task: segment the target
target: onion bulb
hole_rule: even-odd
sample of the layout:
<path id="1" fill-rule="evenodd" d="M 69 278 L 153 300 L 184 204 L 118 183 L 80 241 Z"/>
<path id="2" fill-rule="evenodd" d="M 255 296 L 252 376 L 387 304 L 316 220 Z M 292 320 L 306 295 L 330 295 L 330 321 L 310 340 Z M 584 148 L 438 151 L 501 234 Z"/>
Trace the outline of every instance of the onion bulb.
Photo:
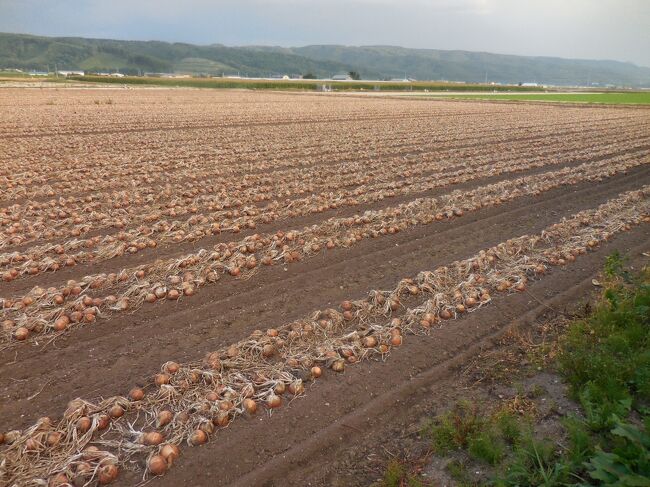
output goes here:
<path id="1" fill-rule="evenodd" d="M 83 461 L 85 462 L 78 463 L 75 468 L 75 472 L 77 476 L 84 480 L 84 484 L 87 477 L 91 475 L 94 469 L 90 463 Z"/>
<path id="2" fill-rule="evenodd" d="M 161 427 L 165 426 L 171 422 L 173 418 L 173 414 L 171 411 L 167 410 L 163 410 L 158 413 L 156 423 L 157 427 Z"/>
<path id="3" fill-rule="evenodd" d="M 151 474 L 156 476 L 164 474 L 168 467 L 167 460 L 161 455 L 154 455 L 147 461 L 147 469 Z"/>
<path id="4" fill-rule="evenodd" d="M 144 389 L 138 388 L 140 387 L 136 387 L 132 389 L 131 389 L 129 393 L 129 396 L 132 401 L 139 401 L 143 399 L 145 394 L 143 390 Z"/>
<path id="5" fill-rule="evenodd" d="M 124 410 L 120 405 L 116 404 L 109 409 L 109 415 L 113 418 L 118 418 L 124 415 Z"/>
<path id="6" fill-rule="evenodd" d="M 47 446 L 51 447 L 55 446 L 59 444 L 63 436 L 61 432 L 50 432 L 46 437 L 46 442 Z"/>
<path id="7" fill-rule="evenodd" d="M 25 327 L 20 327 L 15 330 L 14 335 L 15 338 L 20 341 L 26 340 L 29 336 L 29 330 Z"/>
<path id="8" fill-rule="evenodd" d="M 272 344 L 265 344 L 262 349 L 262 353 L 263 357 L 268 358 L 272 356 L 274 354 L 275 350 Z"/>
<path id="9" fill-rule="evenodd" d="M 288 389 L 289 393 L 296 396 L 304 393 L 304 385 L 303 385 L 301 380 L 297 380 L 289 384 Z"/>
<path id="10" fill-rule="evenodd" d="M 165 440 L 162 434 L 156 431 L 152 431 L 154 432 L 150 432 L 144 433 L 141 437 L 141 443 L 148 446 L 153 446 L 161 444 Z"/>
<path id="11" fill-rule="evenodd" d="M 190 437 L 188 441 L 189 441 L 190 445 L 195 446 L 200 445 L 206 443 L 208 439 L 208 435 L 203 431 L 199 429 L 195 430 L 194 430 Z"/>
<path id="12" fill-rule="evenodd" d="M 272 394 L 270 395 L 269 395 L 266 401 L 267 406 L 272 409 L 277 408 L 281 406 L 282 400 L 278 395 Z"/>
<path id="13" fill-rule="evenodd" d="M 82 416 L 84 417 L 79 418 L 76 423 L 76 427 L 79 432 L 83 434 L 87 432 L 91 427 L 92 426 L 92 422 L 90 418 L 86 416 Z"/>
<path id="14" fill-rule="evenodd" d="M 161 386 L 164 384 L 169 384 L 170 380 L 170 378 L 169 374 L 163 373 L 155 374 L 154 381 L 157 386 Z"/>
<path id="15" fill-rule="evenodd" d="M 230 420 L 230 418 L 228 412 L 224 411 L 220 411 L 213 419 L 213 424 L 217 426 L 223 427 L 227 426 Z"/>
<path id="16" fill-rule="evenodd" d="M 83 454 L 82 455 L 83 459 L 91 461 L 91 460 L 95 460 L 99 458 L 102 454 L 98 447 L 94 446 L 95 445 L 90 445 L 83 450 Z"/>
<path id="17" fill-rule="evenodd" d="M 170 466 L 180 455 L 180 450 L 176 444 L 167 443 L 160 449 L 160 454 L 166 461 Z"/>
<path id="18" fill-rule="evenodd" d="M 322 373 L 321 367 L 315 366 L 311 368 L 311 374 L 313 378 L 317 378 L 321 377 Z"/>
<path id="19" fill-rule="evenodd" d="M 440 318 L 446 320 L 451 319 L 452 317 L 452 315 L 450 311 L 446 309 L 443 309 L 439 314 Z"/>
<path id="20" fill-rule="evenodd" d="M 173 375 L 174 374 L 178 371 L 180 367 L 178 363 L 171 361 L 168 362 L 163 365 L 163 370 L 168 373 Z"/>
<path id="21" fill-rule="evenodd" d="M 99 471 L 99 484 L 104 485 L 108 484 L 112 482 L 117 478 L 119 471 L 117 466 L 112 464 L 108 464 L 101 467 Z"/>
<path id="22" fill-rule="evenodd" d="M 255 400 L 249 398 L 245 398 L 243 402 L 243 406 L 247 413 L 252 415 L 256 412 L 257 408 L 257 404 Z"/>
<path id="23" fill-rule="evenodd" d="M 67 327 L 70 322 L 70 320 L 67 315 L 63 315 L 61 316 L 55 320 L 53 327 L 55 331 L 63 331 Z"/>
<path id="24" fill-rule="evenodd" d="M 69 480 L 67 476 L 63 472 L 59 472 L 51 477 L 50 478 L 48 482 L 48 487 L 65 487 L 69 485 Z"/>
<path id="25" fill-rule="evenodd" d="M 109 426 L 110 422 L 110 416 L 109 416 L 105 414 L 102 414 L 98 416 L 97 429 L 101 431 L 105 429 Z"/>
<path id="26" fill-rule="evenodd" d="M 345 361 L 341 359 L 334 361 L 331 366 L 332 370 L 336 372 L 343 372 L 345 368 Z"/>

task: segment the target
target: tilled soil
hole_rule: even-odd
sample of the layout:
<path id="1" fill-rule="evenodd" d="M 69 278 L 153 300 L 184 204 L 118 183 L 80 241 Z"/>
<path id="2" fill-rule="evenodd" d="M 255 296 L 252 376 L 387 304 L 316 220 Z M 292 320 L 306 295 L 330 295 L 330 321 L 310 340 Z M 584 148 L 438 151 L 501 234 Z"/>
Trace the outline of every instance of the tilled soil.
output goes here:
<path id="1" fill-rule="evenodd" d="M 332 249 L 300 262 L 263 268 L 249 279 L 235 279 L 225 275 L 218 283 L 201 288 L 195 297 L 161 303 L 73 329 L 57 338 L 42 336 L 35 342 L 6 349 L 0 358 L 0 431 L 26 427 L 42 416 L 60 416 L 70 398 L 95 398 L 127 393 L 134 385 L 143 385 L 168 360 L 183 362 L 200 358 L 206 353 L 241 339 L 254 330 L 280 326 L 324 308 L 337 306 L 343 299 L 359 299 L 373 289 L 391 289 L 400 279 L 462 259 L 515 236 L 534 233 L 579 211 L 592 208 L 624 192 L 650 184 L 650 168 L 647 163 L 597 183 L 584 183 L 557 188 L 534 197 L 521 197 L 500 205 L 469 212 L 460 218 L 412 227 L 399 233 L 362 241 L 348 249 Z M 181 458 L 156 485 L 323 485 L 365 485 L 370 479 L 363 475 L 356 478 L 340 468 L 353 453 L 368 444 L 390 444 L 390 431 L 395 422 L 407 423 L 421 398 L 434 394 L 444 396 L 450 367 L 467 361 L 478 350 L 515 321 L 535 320 L 549 307 L 561 308 L 583 294 L 607 255 L 614 250 L 637 255 L 649 249 L 650 229 L 645 224 L 615 238 L 595 251 L 529 285 L 527 292 L 494 298 L 494 303 L 432 332 L 429 336 L 406 337 L 403 346 L 392 351 L 385 362 L 371 360 L 349 368 L 341 375 L 328 374 L 308 387 L 305 395 L 272 413 L 259 412 L 256 417 L 238 420 L 216 434 L 205 447 L 183 448 Z M 207 247 L 230 236 L 209 237 L 196 243 L 165 247 L 141 255 L 76 268 L 8 284 L 0 284 L 1 296 L 27 289 L 36 281 L 45 286 L 89 273 L 105 272 L 151 259 Z M 543 171 L 537 169 L 523 173 L 482 179 L 436 191 L 269 225 L 264 231 L 301 227 L 332 216 L 350 215 L 423 196 L 431 196 Z M 119 485 L 134 485 L 142 473 L 124 472 L 119 476 Z M 120 133 L 119 128 L 91 133 Z M 645 148 L 648 142 L 639 141 L 638 148 Z M 437 102 L 446 108 L 455 103 Z"/>

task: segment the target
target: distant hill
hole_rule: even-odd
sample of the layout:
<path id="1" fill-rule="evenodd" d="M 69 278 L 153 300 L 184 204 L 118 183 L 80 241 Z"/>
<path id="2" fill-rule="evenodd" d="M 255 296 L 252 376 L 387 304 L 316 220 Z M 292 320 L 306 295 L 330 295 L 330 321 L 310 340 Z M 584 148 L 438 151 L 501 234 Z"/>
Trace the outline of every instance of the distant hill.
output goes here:
<path id="1" fill-rule="evenodd" d="M 311 73 L 319 77 L 328 77 L 334 74 L 354 70 L 367 79 L 401 78 L 405 76 L 421 80 L 442 80 L 474 82 L 491 81 L 503 83 L 532 82 L 561 85 L 613 84 L 637 87 L 650 86 L 650 68 L 622 62 L 505 55 L 480 52 L 413 49 L 389 46 L 368 46 L 356 47 L 332 45 L 318 45 L 290 48 L 263 46 L 230 47 L 221 45 L 200 46 L 182 43 L 171 43 L 155 41 L 128 41 L 75 38 L 56 38 L 0 33 L 0 67 L 43 70 L 56 64 L 61 69 L 84 69 L 88 71 L 119 70 L 127 75 L 142 72 L 171 72 L 195 74 L 203 73 L 212 75 L 241 73 L 250 76 L 267 76 L 275 74 L 302 74 Z"/>
<path id="2" fill-rule="evenodd" d="M 471 82 L 484 82 L 487 74 L 487 80 L 504 83 L 521 82 L 532 82 L 561 85 L 585 85 L 589 83 L 610 84 L 622 84 L 634 86 L 650 86 L 650 68 L 617 61 L 568 59 L 549 57 L 535 57 L 495 54 L 482 52 L 433 50 L 434 49 L 411 49 L 389 46 L 370 46 L 356 47 L 321 45 L 276 50 L 280 52 L 290 53 L 317 60 L 334 61 L 354 66 L 362 73 L 366 71 L 379 72 L 390 77 L 402 77 L 406 75 L 419 79 L 451 80 Z"/>
<path id="3" fill-rule="evenodd" d="M 192 74 L 204 73 L 213 75 L 242 73 L 251 76 L 267 76 L 275 74 L 302 74 L 310 72 L 321 77 L 328 77 L 334 73 L 349 71 L 350 67 L 339 62 L 309 59 L 295 54 L 218 45 L 202 46 L 180 43 L 170 43 L 154 41 L 128 41 L 75 38 L 55 38 L 16 34 L 0 33 L 0 67 L 43 70 L 54 69 L 55 62 L 59 69 L 83 69 L 89 71 L 119 70 L 126 74 L 136 74 L 140 72 L 184 72 Z"/>

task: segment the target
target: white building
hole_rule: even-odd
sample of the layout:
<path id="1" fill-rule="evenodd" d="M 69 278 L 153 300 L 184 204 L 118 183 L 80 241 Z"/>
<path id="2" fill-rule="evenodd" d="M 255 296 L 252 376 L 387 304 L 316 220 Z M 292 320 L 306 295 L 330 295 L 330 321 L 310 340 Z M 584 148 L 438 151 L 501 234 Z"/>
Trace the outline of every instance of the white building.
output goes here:
<path id="1" fill-rule="evenodd" d="M 57 71 L 57 74 L 63 76 L 84 76 L 85 72 L 84 71 L 76 70 L 61 70 Z"/>

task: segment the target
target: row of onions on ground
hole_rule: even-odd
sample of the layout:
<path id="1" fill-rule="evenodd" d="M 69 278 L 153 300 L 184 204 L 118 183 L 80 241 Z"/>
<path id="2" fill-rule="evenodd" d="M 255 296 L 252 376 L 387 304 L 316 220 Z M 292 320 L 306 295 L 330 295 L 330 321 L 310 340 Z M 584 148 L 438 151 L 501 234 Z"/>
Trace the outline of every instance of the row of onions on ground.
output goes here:
<path id="1" fill-rule="evenodd" d="M 245 188 L 262 186 L 260 177 L 276 175 L 270 170 L 241 175 L 241 169 L 224 177 L 214 176 L 215 171 L 220 172 L 222 168 L 211 165 L 206 168 L 192 167 L 189 177 L 185 172 L 185 168 L 175 168 L 171 175 L 171 181 L 166 177 L 162 184 L 171 183 L 172 188 L 184 187 L 182 183 L 191 183 L 193 191 L 200 189 L 202 193 L 207 194 L 207 189 L 214 192 L 221 188 L 232 189 L 233 184 L 243 184 Z M 119 202 L 120 209 L 129 208 L 132 199 L 124 197 L 125 190 L 120 194 L 112 191 L 102 193 L 80 194 L 78 198 L 70 197 L 47 202 L 47 206 L 54 205 L 53 208 L 62 212 L 76 210 L 82 214 L 90 210 L 98 211 L 97 204 L 106 209 L 113 208 L 114 202 Z M 375 172 L 385 168 L 387 173 L 399 173 L 403 166 L 402 156 L 406 148 L 402 147 L 399 157 L 379 158 L 376 153 L 369 161 L 358 161 L 358 154 L 355 153 L 357 160 L 355 164 L 337 163 L 333 164 L 330 157 L 327 166 L 319 168 L 321 173 L 328 173 L 332 176 L 348 175 L 350 180 L 356 179 L 355 175 L 359 176 L 359 168 Z M 442 150 L 437 144 L 435 150 L 431 149 L 426 154 L 437 154 L 440 161 L 454 157 L 458 160 L 470 159 L 476 157 L 480 158 L 478 146 L 462 147 L 448 151 Z M 547 137 L 549 142 L 557 141 L 558 147 L 580 147 L 579 141 L 584 145 L 586 134 L 579 132 L 573 135 L 565 134 Z M 169 202 L 169 198 L 157 192 L 161 181 L 157 186 L 138 184 L 138 195 L 133 195 L 136 205 L 141 193 L 142 198 L 153 197 L 157 203 Z M 298 184 L 300 180 L 311 174 L 309 166 L 286 172 L 286 178 L 275 178 L 295 183 L 297 188 L 305 187 L 309 180 L 304 184 Z M 529 151 L 547 139 L 538 140 L 511 141 L 507 150 L 517 152 L 518 149 Z M 485 155 L 505 153 L 499 144 L 489 143 Z M 599 131 L 599 139 L 610 141 L 615 134 L 610 126 L 607 131 Z M 12 205 L 11 216 L 23 215 L 24 211 L 22 205 Z M 35 202 L 26 202 L 32 207 L 31 212 L 38 212 L 40 204 Z M 133 194 L 131 175 L 127 179 L 130 183 L 128 193 Z M 419 144 L 415 153 L 422 157 L 423 151 Z M 116 163 L 112 163 L 109 168 L 114 171 Z M 92 199 L 94 204 L 90 208 L 88 198 Z M 644 129 L 641 127 L 634 127 L 632 131 Z M 118 172 L 110 181 L 119 176 Z M 233 182 L 233 174 L 238 178 Z M 179 184 L 173 184 L 180 178 Z M 591 126 L 592 132 L 597 127 Z M 86 166 L 93 166 L 88 161 Z M 79 175 L 74 175 L 75 182 Z M 155 171 L 161 172 L 158 166 Z M 378 150 L 384 149 L 382 145 Z M 175 190 L 172 194 L 178 194 Z"/>
<path id="2" fill-rule="evenodd" d="M 448 160 L 441 160 L 439 151 L 434 156 L 418 154 L 416 167 L 403 155 L 393 160 L 382 159 L 364 164 L 357 163 L 343 167 L 354 166 L 354 171 L 346 170 L 338 164 L 295 175 L 287 174 L 289 183 L 267 174 L 259 175 L 262 180 L 242 181 L 235 189 L 232 182 L 221 188 L 209 180 L 200 181 L 178 195 L 177 188 L 169 185 L 162 189 L 153 189 L 144 195 L 129 192 L 82 196 L 79 203 L 74 198 L 54 200 L 45 203 L 31 202 L 26 206 L 16 205 L 0 209 L 0 227 L 7 227 L 0 235 L 0 248 L 24 244 L 42 239 L 72 238 L 77 248 L 85 244 L 78 237 L 108 226 L 120 229 L 129 226 L 157 223 L 152 226 L 135 229 L 122 239 L 130 241 L 157 231 L 169 231 L 173 226 L 176 235 L 190 231 L 192 225 L 218 222 L 225 229 L 246 228 L 250 222 L 263 222 L 261 218 L 245 218 L 260 212 L 256 204 L 262 201 L 274 201 L 266 208 L 261 208 L 264 214 L 286 207 L 277 201 L 286 197 L 297 198 L 302 194 L 310 193 L 318 196 L 291 201 L 289 217 L 328 209 L 333 206 L 354 204 L 354 198 L 369 192 L 380 192 L 383 197 L 393 196 L 390 190 L 413 185 L 432 172 L 443 173 L 445 179 L 452 180 L 489 161 L 489 168 L 502 169 L 493 175 L 536 167 L 550 159 L 556 165 L 577 159 L 603 157 L 613 153 L 591 145 L 585 149 L 583 141 L 578 151 L 577 142 L 563 146 L 562 155 L 556 149 L 532 155 L 528 147 L 524 153 L 503 153 L 497 146 L 493 155 L 483 154 L 479 157 L 462 158 L 462 154 L 454 157 L 467 162 L 456 166 Z M 76 248 L 64 243 L 31 248 L 24 251 L 0 255 L 0 265 L 8 266 L 15 262 L 36 261 L 46 253 L 61 255 Z M 186 223 L 161 221 L 165 217 L 175 217 L 191 214 Z M 617 141 L 616 147 L 629 141 L 638 142 L 637 136 Z M 601 148 L 613 147 L 612 141 L 600 140 Z M 474 178 L 480 177 L 481 171 L 476 171 Z M 104 209 L 107 200 L 112 208 Z M 540 147 L 549 148 L 545 140 Z M 352 194 L 351 184 L 358 188 Z M 454 167 L 460 168 L 462 172 L 454 171 Z M 206 217 L 198 219 L 197 213 Z"/>
<path id="3" fill-rule="evenodd" d="M 419 108 L 409 107 L 409 116 L 393 113 L 398 107 L 390 107 L 382 116 L 363 126 L 356 122 L 354 137 L 350 137 L 349 129 L 335 124 L 329 124 L 327 136 L 307 137 L 307 140 L 320 140 L 321 146 L 302 157 L 284 157 L 282 153 L 291 140 L 299 140 L 304 146 L 304 133 L 313 134 L 313 127 L 291 126 L 291 132 L 287 132 L 286 127 L 266 126 L 251 139 L 248 128 L 238 129 L 224 138 L 216 128 L 194 132 L 193 140 L 209 140 L 222 142 L 218 151 L 220 167 L 214 168 L 214 158 L 206 158 L 204 152 L 194 160 L 187 160 L 184 153 L 192 151 L 193 144 L 183 143 L 175 150 L 169 151 L 169 131 L 142 134 L 140 125 L 134 133 L 125 130 L 113 135 L 115 142 L 111 142 L 111 134 L 103 134 L 100 139 L 80 134 L 76 137 L 66 136 L 54 157 L 61 158 L 60 154 L 70 146 L 70 157 L 76 158 L 80 151 L 73 148 L 83 144 L 84 164 L 67 160 L 67 167 L 59 171 L 49 171 L 50 164 L 43 164 L 41 154 L 51 152 L 52 140 L 36 138 L 30 139 L 28 144 L 18 144 L 13 140 L 0 141 L 0 147 L 9 167 L 15 160 L 17 167 L 2 178 L 2 187 L 7 189 L 0 197 L 4 202 L 35 196 L 55 196 L 78 189 L 77 183 L 82 172 L 87 186 L 103 191 L 118 188 L 138 188 L 149 181 L 158 184 L 165 182 L 169 174 L 201 174 L 210 165 L 210 174 L 216 171 L 236 177 L 247 163 L 264 172 L 273 170 L 281 163 L 286 168 L 302 165 L 305 159 L 319 160 L 320 155 L 329 149 L 334 154 L 359 140 L 359 144 L 349 153 L 352 159 L 368 154 L 376 155 L 373 140 L 384 141 L 397 133 L 396 146 L 404 148 L 404 141 L 413 140 L 412 147 L 429 147 L 435 142 L 436 146 L 467 144 L 465 108 L 459 107 L 453 117 L 447 117 L 444 127 L 439 124 L 440 108 L 436 117 L 427 112 L 418 120 L 411 114 Z M 499 113 L 499 129 L 495 129 L 494 118 L 485 117 L 473 120 L 473 132 L 487 145 L 531 134 L 548 135 L 571 130 L 571 124 L 584 122 L 584 117 L 577 113 L 566 114 L 566 118 L 553 125 L 552 113 L 530 119 L 521 119 L 521 114 Z M 593 113 L 589 120 L 590 128 L 595 129 L 610 122 L 607 117 Z M 129 147 L 131 166 L 122 162 L 123 169 L 115 172 L 115 166 L 124 160 L 122 147 Z M 632 113 L 625 117 L 618 117 L 621 125 L 634 118 Z M 238 172 L 230 172 L 229 166 L 240 167 Z M 242 157 L 242 154 L 260 155 L 254 158 Z M 160 151 L 157 158 L 151 153 L 156 149 Z M 125 138 L 130 136 L 133 144 L 126 143 Z M 108 122 L 103 118 L 98 123 L 104 125 Z M 29 150 L 19 151 L 20 147 L 29 147 Z M 303 109 L 298 102 L 295 109 Z M 62 181 L 56 181 L 60 173 Z M 97 145 L 103 145 L 103 152 Z"/>
<path id="4" fill-rule="evenodd" d="M 92 403 L 81 399 L 71 401 L 61 420 L 42 418 L 29 429 L 4 433 L 1 439 L 8 444 L 2 452 L 5 461 L 0 468 L 0 477 L 14 485 L 86 485 L 95 481 L 102 485 L 112 482 L 119 474 L 120 465 L 137 463 L 144 466 L 144 475 L 163 475 L 179 456 L 181 443 L 200 446 L 239 415 L 255 415 L 263 404 L 270 411 L 305 392 L 305 382 L 317 379 L 328 369 L 341 373 L 349 365 L 374 357 L 383 358 L 409 334 L 421 334 L 490 302 L 492 293 L 524 291 L 528 281 L 545 274 L 550 266 L 565 265 L 620 232 L 642 223 L 650 223 L 650 185 L 642 189 L 625 193 L 595 209 L 583 211 L 549 227 L 539 234 L 511 239 L 474 256 L 431 271 L 421 272 L 413 279 L 402 279 L 393 291 L 371 291 L 366 299 L 342 302 L 340 311 L 332 309 L 316 312 L 310 317 L 275 329 L 257 330 L 244 340 L 209 354 L 200 362 L 181 364 L 168 361 L 146 386 L 132 388 L 127 397 L 118 396 Z M 401 313 L 406 304 L 412 301 L 418 305 Z"/>
<path id="5" fill-rule="evenodd" d="M 253 207 L 223 211 L 205 215 L 194 215 L 185 222 L 169 222 L 165 221 L 114 235 L 98 236 L 88 239 L 75 239 L 59 244 L 49 244 L 33 247 L 26 253 L 17 252 L 0 254 L 0 268 L 5 267 L 1 278 L 7 282 L 23 276 L 30 276 L 83 263 L 99 262 L 121 256 L 135 254 L 147 248 L 154 248 L 160 243 L 177 243 L 192 241 L 223 232 L 238 232 L 242 229 L 254 229 L 259 224 L 318 213 L 331 209 L 369 204 L 391 197 L 406 196 L 477 179 L 541 167 L 548 165 L 545 159 L 529 161 L 518 164 L 508 161 L 481 168 L 463 168 L 448 172 L 446 176 L 438 178 L 407 177 L 399 183 L 390 183 L 390 187 L 371 185 L 350 193 L 344 189 L 330 193 L 325 197 L 308 197 L 292 201 L 288 206 L 276 201 L 261 210 Z M 615 156 L 609 159 L 612 163 L 629 159 L 647 157 L 650 151 L 641 151 Z M 591 157 L 605 157 L 612 153 L 592 153 Z M 567 161 L 557 157 L 554 163 L 558 165 Z M 576 158 L 572 155 L 569 160 Z"/>
<path id="6" fill-rule="evenodd" d="M 320 198 L 328 198 L 328 192 L 345 187 L 394 182 L 397 176 L 413 179 L 436 170 L 450 178 L 449 166 L 454 167 L 454 163 L 444 158 L 438 150 L 433 154 L 417 154 L 417 167 L 402 155 L 388 159 L 384 156 L 378 159 L 347 164 L 339 163 L 324 167 L 290 171 L 281 179 L 267 173 L 244 176 L 239 183 L 240 187 L 233 196 L 233 183 L 231 179 L 226 180 L 207 177 L 194 183 L 179 195 L 176 187 L 169 184 L 164 188 L 139 188 L 139 192 L 104 193 L 57 199 L 42 203 L 33 201 L 0 208 L 0 227 L 6 227 L 0 234 L 0 249 L 45 239 L 64 238 L 75 238 L 100 229 L 111 227 L 118 229 L 158 221 L 166 217 L 173 218 L 207 212 L 218 221 L 222 218 L 232 218 L 232 216 L 214 214 L 223 209 L 240 208 L 245 211 L 248 205 L 289 197 L 297 197 L 306 193 L 321 194 Z M 520 153 L 515 146 L 505 153 L 499 145 L 480 154 L 473 154 L 478 149 L 459 151 L 452 160 L 472 161 L 463 163 L 466 169 L 483 164 L 487 160 L 492 165 L 509 161 L 514 165 L 519 161 L 551 160 L 557 164 L 570 161 L 565 155 L 571 151 L 576 158 L 603 157 L 598 149 L 616 144 L 624 151 L 629 141 L 639 142 L 639 134 L 633 132 L 643 129 L 636 127 L 626 139 L 616 139 L 617 134 L 600 138 L 597 147 L 578 137 L 561 143 L 562 151 L 548 149 L 552 141 L 527 142 Z M 231 223 L 245 228 L 247 222 Z M 38 249 L 33 249 L 29 254 L 38 254 Z M 7 259 L 4 255 L 0 260 L 0 265 Z M 24 252 L 18 256 L 25 260 Z"/>
<path id="7" fill-rule="evenodd" d="M 310 104 L 302 97 L 287 95 L 279 106 L 276 102 L 268 106 L 261 93 L 250 94 L 248 102 L 230 104 L 233 95 L 229 94 L 229 100 L 215 100 L 213 96 L 197 101 L 187 101 L 186 96 L 178 103 L 171 104 L 162 98 L 143 103 L 143 93 L 139 91 L 137 102 L 133 103 L 121 96 L 127 93 L 121 92 L 120 97 L 124 103 L 117 103 L 106 110 L 99 110 L 92 100 L 79 104 L 69 103 L 77 94 L 68 93 L 62 102 L 76 111 L 65 111 L 60 108 L 50 109 L 43 105 L 57 103 L 41 95 L 40 103 L 22 104 L 28 94 L 23 93 L 9 101 L 4 100 L 3 107 L 7 116 L 6 121 L 0 125 L 0 136 L 15 137 L 41 135 L 53 136 L 62 135 L 74 140 L 89 135 L 106 136 L 105 145 L 114 144 L 130 132 L 156 132 L 176 129 L 193 137 L 196 130 L 202 130 L 201 134 L 213 132 L 230 138 L 227 130 L 233 128 L 246 133 L 251 126 L 262 126 L 264 130 L 278 134 L 286 131 L 286 125 L 277 120 L 288 120 L 300 130 L 306 133 L 313 123 L 334 123 L 338 127 L 342 123 L 378 122 L 387 124 L 409 117 L 426 119 L 431 117 L 431 110 L 422 106 L 410 107 L 409 115 L 397 110 L 399 103 L 385 103 L 377 99 L 371 103 L 333 100 L 327 103 Z M 459 118 L 468 110 L 479 119 L 493 111 L 486 107 L 482 110 L 469 110 L 465 105 L 451 108 L 439 107 L 435 114 Z M 77 110 L 82 111 L 87 124 L 81 127 Z M 363 116 L 359 116 L 358 105 L 363 105 L 365 109 Z M 149 105 L 146 113 L 141 110 L 141 105 Z"/>
<path id="8" fill-rule="evenodd" d="M 16 341 L 22 341 L 42 333 L 56 333 L 84 323 L 93 323 L 99 317 L 118 312 L 133 311 L 144 303 L 153 303 L 163 300 L 177 300 L 184 296 L 193 296 L 200 287 L 217 281 L 225 274 L 236 277 L 248 277 L 261 268 L 280 262 L 289 263 L 338 247 L 351 247 L 366 238 L 375 238 L 396 233 L 412 226 L 429 224 L 436 221 L 462 216 L 465 212 L 502 204 L 520 197 L 536 195 L 560 186 L 601 179 L 644 163 L 642 160 L 630 159 L 614 164 L 607 160 L 496 183 L 465 192 L 458 190 L 438 198 L 422 198 L 390 208 L 367 212 L 360 216 L 348 218 L 332 218 L 319 224 L 299 230 L 247 237 L 238 242 L 216 245 L 212 252 L 202 249 L 196 253 L 179 258 L 167 259 L 123 271 L 118 274 L 87 276 L 82 282 L 70 281 L 63 287 L 46 289 L 37 287 L 21 298 L 2 299 L 2 343 L 7 346 Z M 107 290 L 108 294 L 101 295 L 101 290 Z"/>

